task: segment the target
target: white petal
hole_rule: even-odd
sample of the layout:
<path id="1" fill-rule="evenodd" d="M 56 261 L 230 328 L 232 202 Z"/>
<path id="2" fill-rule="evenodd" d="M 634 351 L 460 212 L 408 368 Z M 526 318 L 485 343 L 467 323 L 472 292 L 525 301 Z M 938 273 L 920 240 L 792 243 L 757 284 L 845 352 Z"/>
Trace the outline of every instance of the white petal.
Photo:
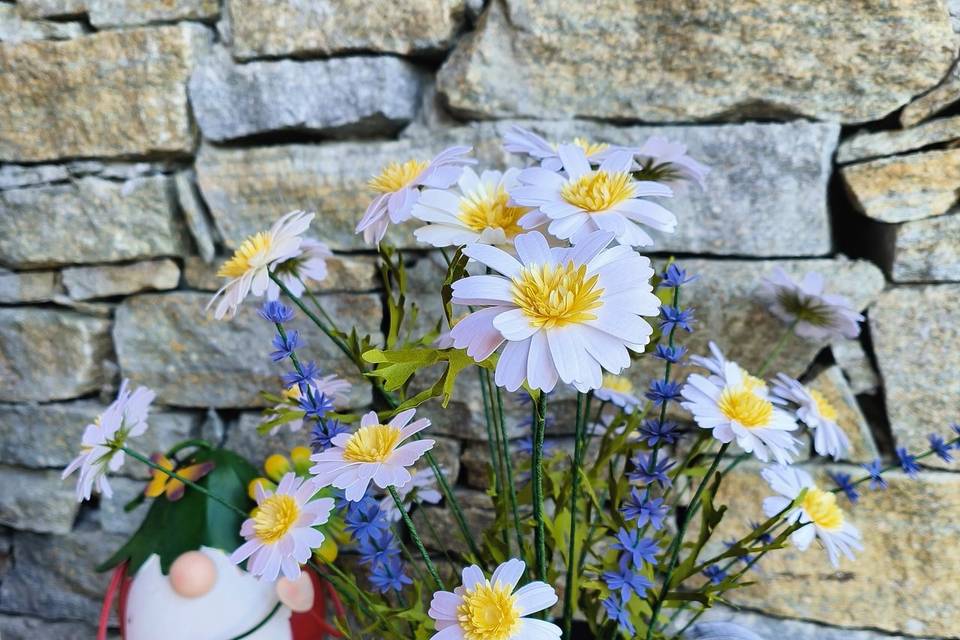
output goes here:
<path id="1" fill-rule="evenodd" d="M 515 592 L 515 602 L 521 616 L 525 616 L 538 611 L 546 609 L 552 606 L 557 602 L 558 598 L 553 587 L 543 582 L 535 581 L 528 584 Z"/>

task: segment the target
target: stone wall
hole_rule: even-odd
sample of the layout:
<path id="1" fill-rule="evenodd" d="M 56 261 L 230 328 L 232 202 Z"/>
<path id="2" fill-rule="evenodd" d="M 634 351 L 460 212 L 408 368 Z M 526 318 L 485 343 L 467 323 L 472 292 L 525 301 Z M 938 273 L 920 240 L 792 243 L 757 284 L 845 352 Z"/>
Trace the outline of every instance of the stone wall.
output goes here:
<path id="1" fill-rule="evenodd" d="M 155 388 L 159 406 L 143 446 L 150 451 L 195 434 L 232 445 L 255 459 L 292 446 L 292 438 L 257 439 L 258 390 L 278 388 L 278 369 L 266 359 L 271 330 L 248 309 L 233 323 L 213 323 L 202 308 L 217 284 L 214 265 L 246 236 L 294 207 L 317 210 L 316 233 L 339 253 L 318 293 L 339 320 L 379 334 L 381 301 L 373 258 L 352 230 L 368 199 L 364 181 L 388 160 L 427 156 L 454 142 L 474 145 L 483 163 L 508 164 L 498 140 L 510 121 L 520 120 L 552 140 L 582 135 L 612 142 L 638 142 L 655 131 L 688 144 L 692 155 L 713 167 L 705 194 L 692 189 L 676 199 L 678 233 L 657 238 L 658 259 L 676 251 L 701 280 L 690 288 L 700 327 L 689 346 L 702 351 L 711 330 L 745 366 L 756 365 L 780 329 L 754 301 L 755 282 L 776 264 L 796 273 L 815 268 L 866 311 L 868 324 L 860 342 L 791 345 L 780 365 L 795 376 L 807 372 L 838 406 L 855 445 L 855 462 L 925 444 L 925 436 L 959 418 L 960 214 L 955 213 L 960 177 L 960 81 L 954 0 L 796 0 L 652 0 L 645 2 L 546 0 L 227 0 L 0 0 L 0 485 L 0 634 L 4 638 L 90 638 L 106 579 L 89 568 L 120 544 L 142 513 L 123 514 L 122 504 L 142 488 L 142 470 L 128 464 L 114 500 L 79 506 L 58 474 L 74 453 L 82 429 L 112 397 L 122 376 Z M 893 476 L 889 493 L 868 495 L 853 516 L 864 533 L 867 553 L 833 572 L 816 552 L 779 558 L 763 565 L 763 582 L 735 596 L 754 613 L 744 618 L 773 638 L 960 637 L 956 581 L 960 474 L 933 469 L 914 482 Z M 466 382 L 449 410 L 431 409 L 443 463 L 452 471 L 468 504 L 482 504 L 484 451 L 477 390 Z M 392 238 L 410 249 L 411 277 L 426 322 L 440 312 L 427 290 L 441 272 L 440 261 L 402 229 Z M 307 333 L 312 358 L 349 377 L 351 367 L 318 336 Z M 764 489 L 744 475 L 740 493 L 759 498 Z M 351 400 L 358 408 L 371 400 L 360 384 Z M 642 364 L 631 372 L 640 384 L 652 369 Z"/>

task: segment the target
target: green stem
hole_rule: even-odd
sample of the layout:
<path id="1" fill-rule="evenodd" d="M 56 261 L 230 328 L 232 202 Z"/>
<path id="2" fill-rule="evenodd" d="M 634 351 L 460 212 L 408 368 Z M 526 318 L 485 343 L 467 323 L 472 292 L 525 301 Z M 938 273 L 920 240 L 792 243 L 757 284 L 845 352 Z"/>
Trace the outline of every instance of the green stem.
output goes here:
<path id="1" fill-rule="evenodd" d="M 270 277 L 279 287 L 288 298 L 293 301 L 296 306 L 329 337 L 341 351 L 363 371 L 365 370 L 362 362 L 358 362 L 357 357 L 341 339 L 333 332 L 332 328 L 328 326 L 309 309 L 298 296 L 295 296 L 283 282 L 273 272 L 269 272 Z"/>
<path id="2" fill-rule="evenodd" d="M 387 488 L 400 512 L 402 518 L 405 523 L 414 542 L 417 547 L 426 566 L 433 579 L 438 590 L 446 590 L 437 570 L 424 546 L 422 541 L 412 521 L 404 508 L 402 501 L 394 486 L 388 486 Z"/>
<path id="3" fill-rule="evenodd" d="M 761 379 L 769 367 L 779 355 L 785 346 L 799 320 L 794 320 L 789 325 L 772 350 L 765 359 L 755 375 Z"/>
<path id="4" fill-rule="evenodd" d="M 249 517 L 248 513 L 227 501 L 223 498 L 211 492 L 205 488 L 173 471 L 162 467 L 140 453 L 125 446 L 122 446 L 118 448 L 128 455 L 146 465 L 169 476 L 196 490 L 238 514 L 245 519 Z"/>
<path id="5" fill-rule="evenodd" d="M 533 439 L 532 474 L 533 488 L 533 513 L 535 521 L 535 556 L 538 578 L 544 582 L 548 582 L 545 536 L 545 528 L 543 510 L 543 452 L 547 394 L 541 390 L 535 402 L 535 413 Z"/>
<path id="6" fill-rule="evenodd" d="M 523 537 L 513 471 L 513 465 L 510 456 L 509 443 L 505 424 L 502 394 L 499 387 L 495 387 L 495 392 L 497 403 L 499 438 L 504 459 L 504 466 L 506 473 L 506 489 L 512 513 L 520 557 L 525 558 L 525 546 Z"/>
<path id="7" fill-rule="evenodd" d="M 483 400 L 490 459 L 490 463 L 494 473 L 494 506 L 506 514 L 507 508 L 505 503 L 504 480 L 505 468 L 507 462 L 493 405 L 493 386 L 490 379 L 489 371 L 481 367 L 477 367 Z M 510 554 L 510 542 L 508 529 L 504 528 L 500 531 L 504 546 L 508 555 Z"/>
<path id="8" fill-rule="evenodd" d="M 303 287 L 307 296 L 323 316 L 327 323 L 332 327 L 336 324 L 334 321 L 325 310 L 320 303 L 318 298 L 309 289 L 303 279 L 298 277 L 298 280 Z"/>
<path id="9" fill-rule="evenodd" d="M 882 468 L 879 473 L 884 473 L 901 468 L 900 462 L 896 462 Z M 934 449 L 929 449 L 913 457 L 916 460 L 920 460 L 936 453 Z M 945 442 L 944 446 L 951 448 L 955 448 L 960 442 L 960 436 Z M 851 483 L 851 486 L 855 487 L 871 479 L 872 475 L 869 474 Z M 841 488 L 838 487 L 831 490 L 834 493 L 842 492 Z"/>
<path id="10" fill-rule="evenodd" d="M 584 439 L 586 416 L 587 410 L 584 393 L 578 391 L 577 398 L 577 407 L 575 431 L 575 447 L 571 483 L 570 516 L 566 577 L 563 610 L 563 636 L 567 638 L 571 637 L 574 602 L 574 584 L 577 564 L 574 560 L 576 543 L 577 505 Z"/>

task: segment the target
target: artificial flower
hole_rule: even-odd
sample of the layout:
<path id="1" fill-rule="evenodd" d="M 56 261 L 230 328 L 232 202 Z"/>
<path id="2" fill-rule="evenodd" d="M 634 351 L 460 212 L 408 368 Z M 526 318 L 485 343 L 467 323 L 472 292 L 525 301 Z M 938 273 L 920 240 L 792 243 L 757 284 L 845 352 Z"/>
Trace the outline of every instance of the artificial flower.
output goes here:
<path id="1" fill-rule="evenodd" d="M 919 474 L 921 469 L 914 455 L 910 454 L 905 447 L 897 447 L 895 451 L 902 470 L 911 478 L 916 478 Z"/>
<path id="2" fill-rule="evenodd" d="M 928 439 L 930 445 L 930 449 L 943 461 L 949 463 L 954 460 L 953 456 L 950 450 L 951 446 L 940 436 L 936 434 L 929 434 Z"/>
<path id="3" fill-rule="evenodd" d="M 601 603 L 608 618 L 616 623 L 618 628 L 626 632 L 630 638 L 635 636 L 636 630 L 631 618 L 631 614 L 625 604 L 613 594 L 604 599 Z"/>
<path id="4" fill-rule="evenodd" d="M 79 468 L 76 496 L 78 501 L 89 500 L 94 489 L 107 498 L 112 497 L 112 490 L 107 477 L 108 472 L 117 472 L 122 466 L 126 457 L 122 449 L 129 438 L 142 435 L 147 429 L 147 419 L 150 405 L 156 394 L 146 386 L 130 391 L 128 380 L 123 380 L 116 399 L 93 423 L 86 426 L 81 439 L 81 452 L 63 471 L 62 478 L 66 478 Z"/>
<path id="5" fill-rule="evenodd" d="M 430 640 L 537 640 L 560 639 L 562 631 L 559 627 L 549 622 L 525 616 L 550 608 L 559 600 L 553 587 L 541 581 L 530 582 L 519 589 L 515 589 L 524 572 L 525 563 L 517 559 L 511 559 L 499 565 L 488 581 L 478 566 L 472 565 L 463 569 L 461 585 L 452 592 L 438 591 L 433 594 L 428 614 L 435 622 L 437 632 Z"/>
<path id="6" fill-rule="evenodd" d="M 644 576 L 635 572 L 631 566 L 627 556 L 623 555 L 620 559 L 618 571 L 610 571 L 603 574 L 604 581 L 609 589 L 614 593 L 618 591 L 622 602 L 628 601 L 634 593 L 640 598 L 644 598 L 647 589 L 653 586 L 652 582 Z"/>
<path id="7" fill-rule="evenodd" d="M 356 228 L 356 233 L 363 233 L 364 240 L 369 244 L 377 244 L 382 240 L 390 223 L 398 224 L 409 219 L 420 196 L 420 187 L 446 189 L 457 181 L 464 166 L 476 162 L 464 156 L 471 151 L 471 147 L 453 146 L 441 152 L 430 161 L 410 160 L 403 163 L 391 162 L 380 173 L 369 181 L 370 188 L 378 194 L 368 207 Z"/>
<path id="8" fill-rule="evenodd" d="M 389 528 L 389 522 L 384 518 L 377 500 L 365 494 L 359 501 L 347 503 L 346 514 L 344 518 L 346 531 L 359 542 L 363 542 L 378 536 Z"/>
<path id="9" fill-rule="evenodd" d="M 699 276 L 696 275 L 688 276 L 686 270 L 682 268 L 675 262 L 670 262 L 662 275 L 661 280 L 658 286 L 662 288 L 678 288 L 697 279 Z"/>
<path id="10" fill-rule="evenodd" d="M 465 167 L 457 183 L 459 190 L 424 189 L 412 211 L 413 216 L 428 223 L 413 232 L 417 240 L 437 247 L 460 246 L 477 242 L 485 244 L 502 245 L 511 244 L 514 237 L 524 229 L 517 223 L 530 209 L 509 202 L 508 190 L 516 186 L 518 169 L 509 169 L 505 172 L 485 171 L 479 176 L 469 167 Z"/>
<path id="11" fill-rule="evenodd" d="M 662 232 L 673 232 L 677 221 L 673 213 L 644 197 L 672 197 L 672 189 L 655 181 L 635 181 L 628 170 L 632 161 L 629 153 L 613 153 L 605 159 L 598 169 L 593 169 L 581 148 L 574 145 L 561 145 L 558 150 L 565 173 L 555 173 L 541 167 L 529 167 L 518 174 L 519 185 L 509 193 L 517 204 L 537 208 L 519 221 L 526 229 L 543 223 L 544 217 L 549 218 L 548 232 L 561 240 L 568 239 L 575 244 L 594 231 L 602 230 L 614 233 L 618 243 L 631 246 L 650 246 L 654 240 L 638 225 L 642 224 Z"/>
<path id="12" fill-rule="evenodd" d="M 411 503 L 420 503 L 437 504 L 442 500 L 442 495 L 436 488 L 436 477 L 430 468 L 418 470 L 413 475 L 411 481 L 398 488 L 397 492 L 403 503 L 409 496 Z M 382 498 L 380 502 L 380 509 L 385 519 L 391 522 L 398 522 L 402 516 L 394 500 L 389 495 Z"/>
<path id="13" fill-rule="evenodd" d="M 669 512 L 669 506 L 664 504 L 664 498 L 652 498 L 648 490 L 641 491 L 632 487 L 630 495 L 624 501 L 620 509 L 625 520 L 636 520 L 636 527 L 644 527 L 649 523 L 655 530 L 659 530 L 663 527 L 664 521 Z"/>
<path id="14" fill-rule="evenodd" d="M 625 413 L 630 414 L 640 404 L 640 400 L 633 392 L 633 386 L 629 379 L 625 377 L 607 374 L 603 374 L 602 385 L 594 391 L 594 396 L 604 402 L 609 402 L 615 406 L 623 409 Z"/>
<path id="15" fill-rule="evenodd" d="M 644 562 L 654 565 L 657 564 L 656 556 L 661 550 L 654 539 L 642 537 L 638 529 L 626 529 L 621 527 L 616 535 L 616 541 L 611 548 L 623 551 L 625 557 L 629 559 L 633 567 L 638 570 L 642 569 Z"/>
<path id="16" fill-rule="evenodd" d="M 859 531 L 847 521 L 844 513 L 837 504 L 835 493 L 817 488 L 810 474 L 802 469 L 781 464 L 764 468 L 760 473 L 778 495 L 766 498 L 763 502 L 763 511 L 770 518 L 784 511 L 805 491 L 802 501 L 784 516 L 788 523 L 804 525 L 790 535 L 790 540 L 801 551 L 806 550 L 815 537 L 819 538 L 827 552 L 831 565 L 838 567 L 840 554 L 854 560 L 853 549 L 862 550 Z"/>
<path id="17" fill-rule="evenodd" d="M 258 312 L 261 317 L 269 322 L 277 324 L 282 324 L 288 322 L 293 319 L 294 313 L 292 309 L 288 307 L 278 300 L 274 299 L 266 301 Z"/>
<path id="18" fill-rule="evenodd" d="M 642 439 L 646 440 L 648 447 L 654 447 L 660 443 L 673 444 L 677 441 L 679 434 L 678 430 L 679 426 L 676 422 L 669 420 L 660 421 L 659 418 L 649 418 L 642 421 L 639 431 Z"/>
<path id="19" fill-rule="evenodd" d="M 307 230 L 315 214 L 302 211 L 293 211 L 283 216 L 267 231 L 258 233 L 244 240 L 231 258 L 222 265 L 217 275 L 228 279 L 227 283 L 215 293 L 208 304 L 207 309 L 216 304 L 214 316 L 218 320 L 224 317 L 233 317 L 248 293 L 258 297 L 266 294 L 271 281 L 269 275 L 270 269 L 279 263 L 297 255 L 302 242 L 301 234 Z"/>
<path id="20" fill-rule="evenodd" d="M 824 279 L 820 274 L 813 272 L 807 273 L 800 282 L 795 282 L 781 267 L 776 267 L 771 275 L 763 280 L 763 296 L 769 306 L 771 312 L 785 322 L 794 325 L 794 332 L 799 336 L 818 341 L 836 340 L 842 338 L 852 339 L 860 334 L 860 323 L 864 320 L 863 316 L 854 310 L 847 298 L 824 292 Z"/>
<path id="21" fill-rule="evenodd" d="M 305 281 L 320 282 L 327 278 L 328 272 L 327 261 L 333 258 L 334 254 L 325 243 L 309 238 L 303 238 L 297 254 L 277 264 L 274 270 L 275 275 L 294 296 L 301 296 L 305 289 Z M 267 299 L 278 299 L 281 290 L 278 284 L 272 280 L 268 283 Z"/>
<path id="22" fill-rule="evenodd" d="M 796 405 L 796 417 L 811 429 L 814 435 L 814 447 L 817 453 L 824 456 L 831 456 L 836 460 L 846 458 L 851 446 L 849 438 L 836 421 L 837 411 L 819 391 L 806 387 L 798 381 L 780 372 L 774 382 L 772 392 L 774 400 Z"/>
<path id="23" fill-rule="evenodd" d="M 884 490 L 888 487 L 886 480 L 881 476 L 884 470 L 882 462 L 878 459 L 876 459 L 868 464 L 863 464 L 861 465 L 867 472 L 870 478 L 870 489 L 875 490 Z"/>
<path id="24" fill-rule="evenodd" d="M 320 418 L 335 407 L 343 407 L 348 401 L 352 384 L 340 378 L 333 373 L 322 377 L 312 378 L 309 384 L 310 393 L 305 396 L 301 391 L 299 383 L 293 384 L 284 389 L 281 395 L 281 402 L 275 405 L 272 409 L 267 410 L 262 423 L 271 422 L 279 414 L 290 411 L 298 411 L 303 413 L 303 417 L 293 417 L 288 421 L 271 428 L 270 435 L 277 434 L 285 423 L 291 432 L 297 432 L 302 428 L 304 417 Z"/>
<path id="25" fill-rule="evenodd" d="M 639 170 L 644 174 L 653 176 L 657 179 L 668 183 L 684 180 L 696 183 L 701 189 L 705 188 L 705 180 L 710 168 L 694 159 L 687 154 L 687 147 L 681 143 L 673 142 L 661 136 L 650 136 L 638 149 L 634 150 L 634 154 L 640 166 Z"/>
<path id="26" fill-rule="evenodd" d="M 670 487 L 672 482 L 667 474 L 676 463 L 664 456 L 657 459 L 653 465 L 651 465 L 652 453 L 646 453 L 642 451 L 638 451 L 635 456 L 631 459 L 634 469 L 627 474 L 630 480 L 644 486 L 649 485 L 655 482 L 662 488 Z"/>
<path id="27" fill-rule="evenodd" d="M 344 425 L 335 419 L 331 420 L 318 420 L 311 431 L 310 445 L 314 453 L 318 453 L 331 447 L 333 438 L 342 433 L 349 433 L 349 429 Z"/>
<path id="28" fill-rule="evenodd" d="M 150 499 L 165 494 L 168 501 L 178 501 L 185 493 L 186 485 L 180 480 L 172 477 L 162 470 L 171 471 L 188 480 L 195 482 L 211 472 L 215 465 L 212 461 L 208 461 L 177 468 L 175 462 L 163 454 L 158 453 L 151 455 L 151 461 L 158 465 L 160 469 L 155 468 L 151 470 L 151 479 L 144 491 L 144 495 Z"/>
<path id="29" fill-rule="evenodd" d="M 710 565 L 702 572 L 704 576 L 708 578 L 711 584 L 720 584 L 727 578 L 727 574 L 719 565 Z"/>
<path id="30" fill-rule="evenodd" d="M 720 375 L 713 375 L 708 378 L 698 374 L 691 374 L 681 392 L 685 401 L 680 404 L 692 413 L 699 428 L 712 429 L 713 437 L 723 443 L 734 441 L 745 452 L 752 453 L 760 460 L 766 462 L 772 457 L 782 463 L 790 463 L 799 443 L 790 433 L 797 428 L 797 424 L 789 414 L 776 406 L 770 401 L 765 386 L 759 387 L 736 363 L 726 362 Z"/>
<path id="31" fill-rule="evenodd" d="M 274 582 L 281 572 L 288 580 L 296 580 L 300 575 L 300 566 L 311 558 L 312 549 L 319 548 L 324 542 L 325 535 L 314 527 L 327 523 L 335 501 L 331 498 L 310 499 L 317 491 L 317 486 L 311 481 L 305 481 L 291 472 L 282 478 L 275 492 L 266 490 L 260 485 L 255 486 L 257 506 L 248 519 L 243 522 L 239 533 L 247 540 L 231 554 L 230 559 L 237 565 L 248 559 L 247 570 L 250 574 Z"/>
<path id="32" fill-rule="evenodd" d="M 413 478 L 407 467 L 413 465 L 424 453 L 432 448 L 435 442 L 431 439 L 423 439 L 405 444 L 401 442 L 428 427 L 431 423 L 427 418 L 410 422 L 416 412 L 414 408 L 399 413 L 386 424 L 381 424 L 374 410 L 362 416 L 359 429 L 352 434 L 342 433 L 332 439 L 330 448 L 310 456 L 316 464 L 310 469 L 320 486 L 332 486 L 345 490 L 345 498 L 350 501 L 362 500 L 371 481 L 384 490 L 390 487 L 400 488 Z"/>
<path id="33" fill-rule="evenodd" d="M 369 576 L 370 581 L 378 592 L 382 594 L 390 591 L 394 591 L 398 592 L 402 591 L 405 585 L 413 584 L 412 579 L 407 576 L 403 571 L 403 567 L 400 559 L 394 557 L 375 564 Z"/>
<path id="34" fill-rule="evenodd" d="M 849 501 L 855 504 L 859 499 L 860 495 L 856 488 L 856 486 L 851 480 L 851 475 L 847 473 L 837 472 L 827 472 L 830 479 L 836 484 L 838 489 L 843 492 Z"/>
<path id="35" fill-rule="evenodd" d="M 480 363 L 506 342 L 495 370 L 495 384 L 515 392 L 525 381 L 532 388 L 550 392 L 560 380 L 584 392 L 601 387 L 603 369 L 617 375 L 630 364 L 629 351 L 641 352 L 653 331 L 643 316 L 657 315 L 660 303 L 648 280 L 654 274 L 648 259 L 625 247 L 607 248 L 614 235 L 603 231 L 588 235 L 574 248 L 550 247 L 542 233 L 532 232 L 515 237 L 516 258 L 496 247 L 476 244 L 464 248 L 464 254 L 502 274 L 469 276 L 453 283 L 453 303 L 481 307 L 456 324 L 451 332 L 455 345 Z"/>
<path id="36" fill-rule="evenodd" d="M 558 153 L 558 145 L 550 143 L 542 137 L 528 130 L 516 125 L 511 125 L 504 137 L 503 147 L 506 152 L 522 155 L 526 155 L 539 161 L 542 167 L 551 171 L 559 171 L 563 165 Z M 611 145 L 604 143 L 595 143 L 581 137 L 572 139 L 572 144 L 582 149 L 588 161 L 594 164 L 600 164 L 611 152 L 626 151 L 626 148 Z"/>

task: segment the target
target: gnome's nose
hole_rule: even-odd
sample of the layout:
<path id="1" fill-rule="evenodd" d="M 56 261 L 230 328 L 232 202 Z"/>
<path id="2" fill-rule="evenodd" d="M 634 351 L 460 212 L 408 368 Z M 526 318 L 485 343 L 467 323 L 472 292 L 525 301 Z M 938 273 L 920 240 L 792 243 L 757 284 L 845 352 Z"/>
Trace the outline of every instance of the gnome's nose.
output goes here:
<path id="1" fill-rule="evenodd" d="M 210 592 L 216 583 L 217 577 L 217 571 L 214 562 L 204 554 L 199 551 L 189 551 L 179 556 L 170 567 L 169 579 L 173 590 L 181 596 L 188 598 L 198 598 Z"/>

